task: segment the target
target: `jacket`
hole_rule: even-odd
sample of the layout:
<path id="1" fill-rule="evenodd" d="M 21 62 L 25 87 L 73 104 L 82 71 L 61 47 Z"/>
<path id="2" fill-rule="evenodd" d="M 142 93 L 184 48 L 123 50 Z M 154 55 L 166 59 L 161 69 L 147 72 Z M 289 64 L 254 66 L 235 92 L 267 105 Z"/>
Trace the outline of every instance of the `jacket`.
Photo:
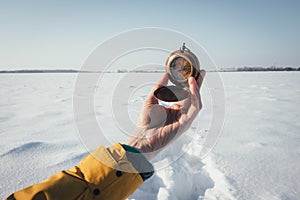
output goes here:
<path id="1" fill-rule="evenodd" d="M 147 179 L 153 175 L 153 167 L 142 154 L 132 147 L 118 143 L 108 148 L 101 146 L 87 156 L 76 166 L 69 170 L 62 171 L 52 176 L 40 183 L 28 187 L 12 194 L 6 200 L 25 200 L 29 199 L 40 200 L 66 200 L 70 199 L 87 200 L 91 199 L 92 200 L 119 200 L 127 198 L 132 193 Z"/>

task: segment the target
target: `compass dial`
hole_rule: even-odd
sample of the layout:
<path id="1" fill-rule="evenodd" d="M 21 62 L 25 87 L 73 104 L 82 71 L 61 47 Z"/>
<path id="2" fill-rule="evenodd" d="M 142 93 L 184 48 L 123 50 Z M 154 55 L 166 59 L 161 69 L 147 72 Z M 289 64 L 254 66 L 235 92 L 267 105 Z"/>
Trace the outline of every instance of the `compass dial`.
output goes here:
<path id="1" fill-rule="evenodd" d="M 192 67 L 190 63 L 185 59 L 181 57 L 176 57 L 171 63 L 170 67 L 170 71 L 173 77 L 178 81 L 182 81 L 188 79 L 191 75 L 192 71 Z"/>

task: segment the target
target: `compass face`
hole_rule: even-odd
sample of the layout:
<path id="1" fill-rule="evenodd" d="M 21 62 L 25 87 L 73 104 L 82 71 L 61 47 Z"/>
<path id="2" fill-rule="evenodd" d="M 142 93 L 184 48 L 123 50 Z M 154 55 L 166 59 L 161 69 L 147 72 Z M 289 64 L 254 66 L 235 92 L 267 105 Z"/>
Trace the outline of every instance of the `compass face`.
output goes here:
<path id="1" fill-rule="evenodd" d="M 177 57 L 179 58 L 175 58 L 171 63 L 170 67 L 170 71 L 173 77 L 178 81 L 182 81 L 187 79 L 191 76 L 192 68 L 191 64 L 185 59 L 181 57 Z"/>

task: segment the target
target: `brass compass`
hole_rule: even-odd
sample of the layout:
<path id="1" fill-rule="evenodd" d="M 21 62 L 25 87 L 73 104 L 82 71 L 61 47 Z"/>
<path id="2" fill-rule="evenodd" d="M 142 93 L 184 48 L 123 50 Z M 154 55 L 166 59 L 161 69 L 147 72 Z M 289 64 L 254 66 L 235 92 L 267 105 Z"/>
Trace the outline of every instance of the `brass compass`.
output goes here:
<path id="1" fill-rule="evenodd" d="M 166 71 L 168 74 L 169 80 L 175 85 L 161 87 L 154 91 L 154 96 L 158 99 L 167 102 L 174 102 L 183 100 L 189 96 L 188 83 L 188 77 L 195 77 L 196 80 L 200 73 L 200 65 L 196 55 L 191 52 L 185 45 L 185 43 L 183 43 L 182 47 L 178 50 L 171 53 L 166 62 Z"/>

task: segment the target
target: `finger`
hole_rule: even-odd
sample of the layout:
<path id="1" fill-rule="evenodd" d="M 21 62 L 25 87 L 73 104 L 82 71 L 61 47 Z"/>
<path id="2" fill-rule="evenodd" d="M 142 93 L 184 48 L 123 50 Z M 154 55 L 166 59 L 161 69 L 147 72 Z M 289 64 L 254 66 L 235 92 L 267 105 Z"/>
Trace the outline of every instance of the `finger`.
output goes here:
<path id="1" fill-rule="evenodd" d="M 174 110 L 180 110 L 182 107 L 182 105 L 178 103 L 174 104 L 170 107 L 170 108 Z"/>
<path id="2" fill-rule="evenodd" d="M 201 99 L 200 98 L 200 92 L 199 92 L 200 90 L 198 84 L 195 79 L 191 77 L 188 81 L 189 81 L 189 89 L 191 94 L 196 96 L 197 100 Z"/>
<path id="3" fill-rule="evenodd" d="M 158 100 L 156 99 L 154 95 L 154 91 L 163 86 L 166 86 L 168 83 L 168 75 L 169 74 L 165 73 L 155 86 L 154 86 L 147 99 L 146 98 L 146 103 L 154 104 L 158 104 Z"/>
<path id="4" fill-rule="evenodd" d="M 199 89 L 201 88 L 205 75 L 206 75 L 206 71 L 204 70 L 200 70 L 200 74 L 197 80 L 197 84 Z"/>
<path id="5" fill-rule="evenodd" d="M 201 102 L 200 98 L 199 89 L 196 80 L 193 78 L 189 78 L 189 87 L 191 100 L 191 104 L 187 112 L 188 120 L 193 120 L 197 115 L 200 109 L 200 102 Z"/>

